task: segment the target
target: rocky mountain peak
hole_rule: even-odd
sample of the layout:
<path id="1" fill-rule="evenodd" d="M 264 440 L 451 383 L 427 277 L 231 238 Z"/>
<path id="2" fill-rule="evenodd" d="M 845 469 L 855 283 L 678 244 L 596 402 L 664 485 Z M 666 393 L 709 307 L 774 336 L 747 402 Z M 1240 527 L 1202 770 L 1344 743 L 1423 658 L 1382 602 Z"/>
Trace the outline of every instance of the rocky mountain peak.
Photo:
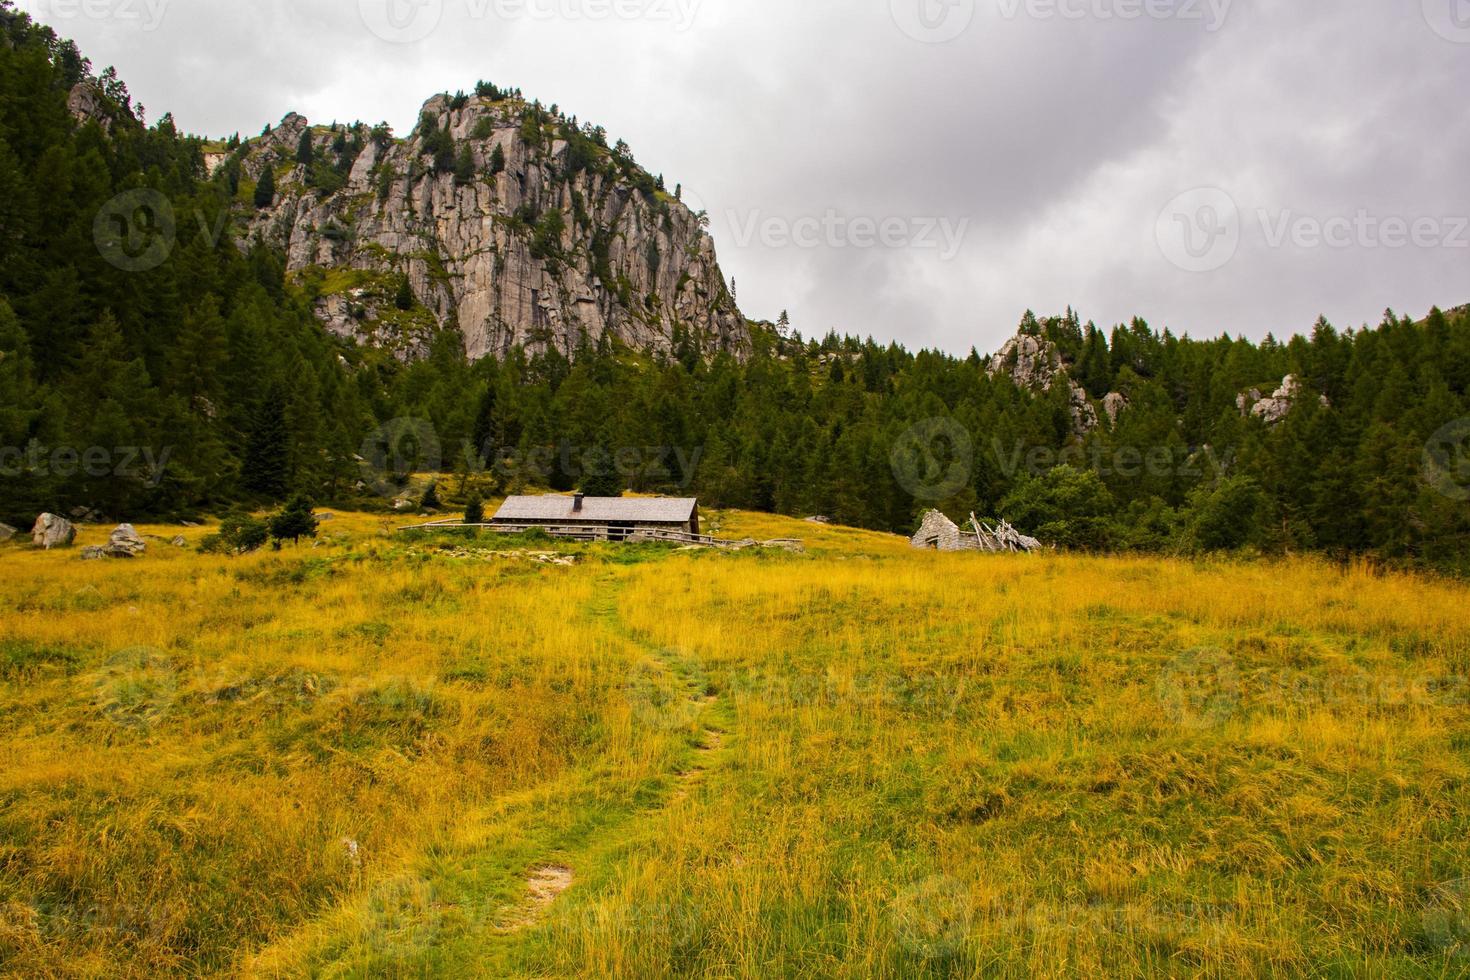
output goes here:
<path id="1" fill-rule="evenodd" d="M 722 274 L 705 223 L 618 145 L 610 148 L 602 131 L 492 89 L 493 95 L 436 95 L 424 103 L 418 123 L 406 138 L 397 139 L 384 127 L 313 125 L 296 113 L 231 155 L 223 166 L 237 168 L 238 194 L 248 218 L 243 240 L 259 237 L 286 252 L 288 272 L 308 288 L 323 323 L 334 333 L 389 348 L 406 359 L 422 353 L 437 330 L 457 327 L 471 358 L 504 354 L 515 346 L 571 352 L 610 337 L 641 350 L 669 352 L 685 341 L 710 354 L 725 350 L 740 357 L 750 349 L 749 331 Z M 269 168 L 275 194 L 255 194 Z"/>
<path id="2" fill-rule="evenodd" d="M 1023 330 L 1006 342 L 990 360 L 988 370 L 990 377 L 1008 376 L 1017 387 L 1036 392 L 1049 392 L 1058 382 L 1066 382 L 1069 392 L 1069 405 L 1074 433 L 1081 436 L 1096 430 L 1099 425 L 1099 414 L 1087 392 L 1066 373 L 1067 366 L 1057 345 L 1044 337 Z M 1110 421 L 1116 421 L 1117 414 L 1127 404 L 1120 394 L 1116 399 L 1107 403 Z"/>

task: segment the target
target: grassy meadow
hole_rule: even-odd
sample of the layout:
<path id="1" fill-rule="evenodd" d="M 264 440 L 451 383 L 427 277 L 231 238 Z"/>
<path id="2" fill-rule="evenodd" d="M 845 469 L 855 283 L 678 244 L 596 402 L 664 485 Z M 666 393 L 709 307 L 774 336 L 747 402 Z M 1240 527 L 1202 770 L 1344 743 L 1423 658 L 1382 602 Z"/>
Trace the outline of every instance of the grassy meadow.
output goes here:
<path id="1" fill-rule="evenodd" d="M 80 562 L 75 551 L 0 550 L 0 975 L 105 977 L 154 975 L 591 977 L 1470 976 L 1470 587 L 1307 560 L 1258 563 L 914 553 L 903 539 L 752 514 L 714 515 L 723 537 L 804 538 L 808 552 L 711 552 L 393 534 L 381 516 L 336 515 L 313 545 L 226 559 L 167 543 L 180 529 L 139 527 L 159 537 L 136 562 Z M 77 546 L 100 542 L 108 529 L 84 528 Z"/>

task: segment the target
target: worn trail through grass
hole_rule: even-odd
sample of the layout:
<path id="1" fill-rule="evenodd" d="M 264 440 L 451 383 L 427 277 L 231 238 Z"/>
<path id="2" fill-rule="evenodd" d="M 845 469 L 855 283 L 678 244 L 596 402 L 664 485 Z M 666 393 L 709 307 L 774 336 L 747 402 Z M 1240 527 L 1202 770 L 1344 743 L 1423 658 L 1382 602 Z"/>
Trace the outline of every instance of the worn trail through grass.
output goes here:
<path id="1" fill-rule="evenodd" d="M 299 967 L 330 972 L 407 974 L 451 969 L 464 975 L 513 976 L 536 973 L 537 934 L 580 889 L 594 890 L 615 885 L 623 859 L 648 843 L 673 806 L 693 806 L 720 761 L 730 727 L 726 704 L 710 691 L 698 664 L 677 652 L 647 641 L 625 623 L 618 608 L 624 582 L 615 571 L 603 578 L 595 595 L 578 613 L 590 635 L 630 646 L 637 656 L 625 687 L 634 725 L 664 733 L 678 742 L 671 765 L 630 786 L 615 764 L 599 759 L 551 784 L 506 797 L 470 816 L 451 840 L 438 844 L 411 872 L 388 879 L 366 897 L 315 922 L 254 960 L 250 972 L 277 973 Z M 353 935 L 364 936 L 365 946 L 350 940 Z"/>

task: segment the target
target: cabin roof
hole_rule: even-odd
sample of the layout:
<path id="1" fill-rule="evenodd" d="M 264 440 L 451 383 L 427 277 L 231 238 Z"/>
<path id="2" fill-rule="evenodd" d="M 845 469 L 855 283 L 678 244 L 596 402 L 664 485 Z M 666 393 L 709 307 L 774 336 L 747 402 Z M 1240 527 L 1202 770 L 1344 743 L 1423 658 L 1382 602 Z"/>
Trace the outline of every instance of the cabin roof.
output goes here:
<path id="1" fill-rule="evenodd" d="M 686 523 L 692 520 L 699 504 L 694 498 L 584 498 L 582 511 L 574 511 L 575 501 L 571 496 L 548 495 L 508 497 L 493 520 L 525 520 L 559 522 L 628 523 Z"/>

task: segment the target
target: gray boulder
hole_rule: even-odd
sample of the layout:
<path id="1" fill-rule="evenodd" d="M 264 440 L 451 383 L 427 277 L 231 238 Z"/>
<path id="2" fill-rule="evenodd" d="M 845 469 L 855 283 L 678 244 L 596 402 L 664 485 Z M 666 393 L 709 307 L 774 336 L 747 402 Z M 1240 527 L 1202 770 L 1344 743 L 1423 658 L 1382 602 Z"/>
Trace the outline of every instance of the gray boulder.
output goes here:
<path id="1" fill-rule="evenodd" d="M 80 557 L 84 561 L 101 560 L 107 557 L 107 549 L 100 546 L 87 546 L 82 549 Z"/>
<path id="2" fill-rule="evenodd" d="M 187 540 L 182 536 L 177 536 L 171 540 L 171 546 L 178 548 L 187 548 Z"/>
<path id="3" fill-rule="evenodd" d="M 71 547 L 75 541 L 76 531 L 74 526 L 67 520 L 54 514 L 44 513 L 38 517 L 32 531 L 33 546 L 47 550 Z"/>
<path id="4" fill-rule="evenodd" d="M 146 543 L 132 525 L 124 523 L 118 526 L 110 536 L 108 545 L 104 549 L 107 556 L 115 558 L 133 558 L 146 552 Z"/>
<path id="5" fill-rule="evenodd" d="M 6 543 L 14 539 L 19 532 L 18 529 L 2 523 L 0 523 L 0 543 Z"/>

